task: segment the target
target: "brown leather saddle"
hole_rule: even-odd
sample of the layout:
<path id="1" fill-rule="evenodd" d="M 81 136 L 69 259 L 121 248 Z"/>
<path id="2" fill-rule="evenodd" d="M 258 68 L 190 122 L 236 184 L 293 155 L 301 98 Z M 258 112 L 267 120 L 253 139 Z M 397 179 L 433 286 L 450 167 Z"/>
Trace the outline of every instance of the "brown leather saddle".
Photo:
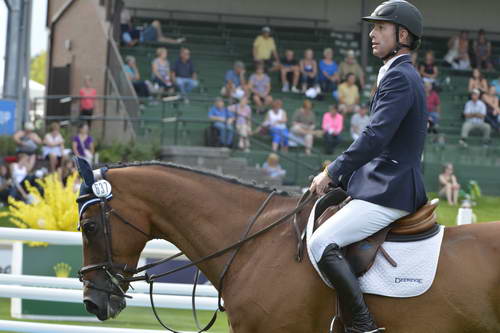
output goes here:
<path id="1" fill-rule="evenodd" d="M 347 246 L 344 250 L 346 257 L 357 277 L 361 276 L 370 269 L 379 251 L 392 266 L 396 267 L 398 265 L 383 248 L 382 245 L 385 241 L 398 242 L 409 242 L 423 240 L 431 237 L 439 233 L 440 227 L 437 221 L 435 209 L 438 205 L 439 199 L 434 199 L 417 210 L 416 212 L 397 220 L 390 225 L 371 236 L 365 239 Z M 336 188 L 328 193 L 316 204 L 315 217 L 315 229 L 347 204 L 351 199 L 342 189 Z"/>

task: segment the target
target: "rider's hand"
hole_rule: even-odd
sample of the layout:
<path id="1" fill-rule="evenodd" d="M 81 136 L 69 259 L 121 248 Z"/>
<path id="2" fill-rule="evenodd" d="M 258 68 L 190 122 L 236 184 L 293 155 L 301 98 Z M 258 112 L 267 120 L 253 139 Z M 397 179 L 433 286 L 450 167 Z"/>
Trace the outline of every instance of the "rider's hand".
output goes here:
<path id="1" fill-rule="evenodd" d="M 311 184 L 309 189 L 311 193 L 316 193 L 321 196 L 325 194 L 328 190 L 329 186 L 329 184 L 332 180 L 331 179 L 326 172 L 322 172 L 316 176 L 313 180 Z"/>

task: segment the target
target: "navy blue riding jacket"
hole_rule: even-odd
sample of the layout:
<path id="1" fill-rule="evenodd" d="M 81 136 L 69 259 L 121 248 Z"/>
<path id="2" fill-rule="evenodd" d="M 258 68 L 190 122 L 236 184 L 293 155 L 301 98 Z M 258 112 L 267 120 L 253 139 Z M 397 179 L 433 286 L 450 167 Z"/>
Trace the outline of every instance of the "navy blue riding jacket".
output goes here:
<path id="1" fill-rule="evenodd" d="M 409 55 L 403 55 L 394 61 L 380 82 L 370 106 L 371 120 L 358 139 L 354 141 L 348 149 L 339 156 L 329 165 L 327 170 L 334 186 L 341 186 L 347 189 L 347 193 L 354 199 L 360 199 L 387 207 L 403 210 L 411 213 L 415 211 L 427 202 L 427 198 L 421 168 L 421 160 L 427 129 L 426 99 L 422 79 L 413 66 Z"/>

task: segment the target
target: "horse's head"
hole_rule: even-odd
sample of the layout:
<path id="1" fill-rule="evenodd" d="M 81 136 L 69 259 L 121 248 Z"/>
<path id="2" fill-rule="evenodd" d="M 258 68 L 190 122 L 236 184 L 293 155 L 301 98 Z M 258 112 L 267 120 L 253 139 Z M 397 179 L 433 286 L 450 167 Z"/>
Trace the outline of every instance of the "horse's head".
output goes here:
<path id="1" fill-rule="evenodd" d="M 146 225 L 145 216 L 122 200 L 123 196 L 120 191 L 120 200 L 115 198 L 112 202 L 113 195 L 110 183 L 105 178 L 105 170 L 92 171 L 88 163 L 81 159 L 75 159 L 80 175 L 83 179 L 78 200 L 80 221 L 79 226 L 82 232 L 83 244 L 83 266 L 79 272 L 80 278 L 84 285 L 83 301 L 87 310 L 101 320 L 105 320 L 117 316 L 125 307 L 125 293 L 129 286 L 125 278 L 133 276 L 141 252 L 149 238 L 148 230 L 141 229 Z"/>

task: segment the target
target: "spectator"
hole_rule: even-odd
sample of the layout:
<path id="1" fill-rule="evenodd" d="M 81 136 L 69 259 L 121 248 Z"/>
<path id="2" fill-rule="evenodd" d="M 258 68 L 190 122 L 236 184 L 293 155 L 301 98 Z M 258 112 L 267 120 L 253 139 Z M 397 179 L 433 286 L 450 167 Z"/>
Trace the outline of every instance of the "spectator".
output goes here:
<path id="1" fill-rule="evenodd" d="M 51 173 L 56 171 L 58 164 L 60 164 L 65 154 L 64 139 L 60 132 L 60 126 L 58 122 L 52 122 L 50 125 L 50 132 L 46 133 L 43 140 L 43 144 L 42 151 L 44 159 L 49 159 L 49 170 Z"/>
<path id="2" fill-rule="evenodd" d="M 333 50 L 330 48 L 326 48 L 323 52 L 324 57 L 319 63 L 319 77 L 318 75 L 319 82 L 322 92 L 327 93 L 333 92 L 337 90 L 337 86 L 339 82 L 339 76 L 337 63 L 333 59 Z"/>
<path id="3" fill-rule="evenodd" d="M 500 74 L 499 77 L 496 79 L 491 81 L 491 85 L 496 87 L 496 91 L 497 96 L 500 95 Z"/>
<path id="4" fill-rule="evenodd" d="M 312 102 L 307 99 L 303 101 L 303 106 L 296 111 L 293 117 L 293 121 L 291 131 L 293 134 L 304 139 L 305 154 L 310 155 L 313 146 L 314 132 L 316 120 L 315 119 L 315 115 L 312 109 L 313 107 Z"/>
<path id="5" fill-rule="evenodd" d="M 482 101 L 485 103 L 487 112 L 485 120 L 492 128 L 498 132 L 500 132 L 500 112 L 499 99 L 497 95 L 496 88 L 495 86 L 490 86 L 487 92 L 482 95 Z"/>
<path id="6" fill-rule="evenodd" d="M 359 89 L 355 82 L 356 79 L 354 73 L 348 73 L 345 82 L 339 85 L 338 91 L 339 101 L 340 105 L 344 105 L 346 109 L 344 110 L 348 113 L 352 113 L 355 108 L 359 107 L 360 99 Z"/>
<path id="7" fill-rule="evenodd" d="M 426 96 L 426 100 L 428 119 L 429 125 L 428 129 L 428 133 L 438 134 L 437 128 L 440 117 L 440 99 L 438 94 L 433 88 L 432 83 L 428 81 L 424 85 Z"/>
<path id="8" fill-rule="evenodd" d="M 471 92 L 476 89 L 480 91 L 481 94 L 487 91 L 488 89 L 488 85 L 487 81 L 483 76 L 479 69 L 475 68 L 472 72 L 472 76 L 469 79 L 468 87 L 468 91 Z"/>
<path id="9" fill-rule="evenodd" d="M 350 130 L 352 139 L 355 140 L 359 137 L 365 128 L 370 122 L 370 118 L 368 114 L 368 106 L 366 105 L 362 105 L 353 115 L 351 119 L 351 125 Z"/>
<path id="10" fill-rule="evenodd" d="M 57 171 L 61 178 L 61 180 L 64 186 L 66 186 L 68 177 L 75 173 L 77 171 L 72 159 L 65 159 L 61 164 Z"/>
<path id="11" fill-rule="evenodd" d="M 130 80 L 139 98 L 146 98 L 150 96 L 149 88 L 145 81 L 141 79 L 140 73 L 136 65 L 136 61 L 134 56 L 127 55 L 125 59 L 124 71 L 128 80 Z"/>
<path id="12" fill-rule="evenodd" d="M 268 112 L 265 120 L 263 124 L 264 126 L 268 126 L 272 137 L 272 150 L 277 152 L 280 147 L 282 151 L 288 152 L 288 142 L 287 115 L 286 111 L 282 107 L 282 101 L 278 99 L 273 101 L 272 107 Z"/>
<path id="13" fill-rule="evenodd" d="M 314 54 L 312 49 L 306 49 L 304 53 L 304 58 L 300 62 L 300 70 L 302 77 L 302 91 L 304 94 L 308 87 L 309 88 L 318 85 L 318 68 L 316 60 L 314 58 Z"/>
<path id="14" fill-rule="evenodd" d="M 96 89 L 92 87 L 92 78 L 88 74 L 84 78 L 84 86 L 80 89 L 79 93 L 80 99 L 80 117 L 92 117 L 94 111 L 95 105 L 95 99 L 97 94 Z M 88 119 L 86 120 L 90 127 L 91 121 L 92 120 Z"/>
<path id="15" fill-rule="evenodd" d="M 453 165 L 450 163 L 448 163 L 443 166 L 443 172 L 439 176 L 439 196 L 446 197 L 449 205 L 458 205 L 458 200 L 460 185 L 457 181 L 456 177 L 453 172 Z"/>
<path id="16" fill-rule="evenodd" d="M 480 92 L 478 89 L 474 89 L 471 94 L 471 99 L 465 104 L 464 113 L 465 121 L 462 126 L 461 134 L 461 138 L 459 142 L 463 147 L 467 147 L 467 139 L 471 130 L 477 129 L 483 132 L 483 142 L 486 147 L 489 143 L 491 128 L 489 124 L 485 122 L 485 118 L 487 114 L 486 107 L 484 103 L 480 99 L 479 101 Z"/>
<path id="17" fill-rule="evenodd" d="M 418 52 L 416 51 L 412 51 L 411 54 L 411 61 L 414 68 L 418 70 Z"/>
<path id="18" fill-rule="evenodd" d="M 253 94 L 253 101 L 257 108 L 267 107 L 272 104 L 272 96 L 270 95 L 271 87 L 271 81 L 268 75 L 264 71 L 263 65 L 257 65 L 255 73 L 251 75 L 249 81 L 250 89 Z"/>
<path id="19" fill-rule="evenodd" d="M 262 32 L 261 35 L 257 36 L 253 44 L 253 57 L 256 65 L 263 65 L 267 69 L 271 68 L 273 71 L 275 67 L 279 66 L 280 62 L 276 46 L 274 39 L 271 35 L 271 29 L 267 26 L 262 28 Z M 271 57 L 274 57 L 275 62 L 274 66 Z"/>
<path id="20" fill-rule="evenodd" d="M 340 76 L 340 80 L 343 81 L 347 80 L 347 74 L 352 73 L 356 76 L 356 81 L 359 85 L 360 89 L 364 89 L 365 85 L 365 76 L 363 70 L 356 60 L 354 50 L 349 50 L 346 55 L 345 61 L 341 62 L 339 72 Z"/>
<path id="21" fill-rule="evenodd" d="M 469 46 L 468 35 L 467 31 L 461 31 L 458 36 L 453 36 L 448 42 L 448 53 L 444 56 L 445 64 L 455 69 L 462 70 L 470 70 L 470 59 L 468 53 Z"/>
<path id="22" fill-rule="evenodd" d="M 159 87 L 160 91 L 166 90 L 169 93 L 173 91 L 173 85 L 171 75 L 170 64 L 167 58 L 168 52 L 166 48 L 162 47 L 156 49 L 156 53 L 157 57 L 153 60 L 152 64 L 153 82 L 155 85 Z"/>
<path id="23" fill-rule="evenodd" d="M 245 64 L 241 61 L 236 61 L 234 64 L 233 69 L 227 71 L 225 75 L 225 86 L 222 88 L 221 93 L 224 96 L 233 98 L 240 99 L 244 96 L 248 96 L 248 88 L 245 77 Z"/>
<path id="24" fill-rule="evenodd" d="M 473 46 L 474 53 L 475 59 L 475 67 L 479 69 L 483 69 L 489 71 L 493 70 L 491 59 L 491 42 L 486 39 L 485 32 L 483 29 L 480 29 L 478 33 L 478 38 L 474 41 Z"/>
<path id="25" fill-rule="evenodd" d="M 279 156 L 275 153 L 270 153 L 268 156 L 267 160 L 263 165 L 262 167 L 267 176 L 273 179 L 280 180 L 282 180 L 286 174 L 286 170 L 283 169 L 279 163 Z"/>
<path id="26" fill-rule="evenodd" d="M 282 92 L 289 92 L 291 86 L 291 91 L 295 93 L 299 93 L 298 84 L 300 76 L 300 69 L 298 61 L 294 58 L 294 52 L 289 49 L 285 51 L 285 55 L 282 59 L 280 69 L 281 81 L 283 86 L 282 88 Z"/>
<path id="27" fill-rule="evenodd" d="M 139 42 L 140 36 L 140 31 L 134 28 L 131 22 L 131 16 L 130 12 L 127 8 L 123 8 L 120 14 L 120 29 L 121 35 L 120 35 L 122 43 L 126 46 L 130 47 L 135 46 Z"/>
<path id="28" fill-rule="evenodd" d="M 11 163 L 10 166 L 10 173 L 12 181 L 12 185 L 10 188 L 9 196 L 17 200 L 21 200 L 27 202 L 31 201 L 28 194 L 23 185 L 24 181 L 28 180 L 28 176 L 32 169 L 32 165 L 30 161 L 30 156 L 20 151 L 17 155 L 17 162 Z"/>
<path id="29" fill-rule="evenodd" d="M 218 96 L 215 101 L 213 106 L 210 109 L 208 115 L 209 119 L 213 121 L 213 125 L 217 130 L 219 134 L 219 141 L 221 146 L 231 147 L 233 142 L 234 132 L 233 126 L 235 118 L 235 114 L 229 111 L 225 106 L 224 100 Z"/>
<path id="30" fill-rule="evenodd" d="M 78 133 L 72 139 L 72 151 L 74 155 L 82 158 L 86 160 L 92 166 L 93 158 L 95 153 L 94 142 L 93 138 L 89 134 L 89 126 L 85 123 L 80 123 L 78 127 Z"/>
<path id="31" fill-rule="evenodd" d="M 343 129 L 343 116 L 339 113 L 336 105 L 331 105 L 328 112 L 325 113 L 322 120 L 322 128 L 324 133 L 325 145 L 325 154 L 332 154 L 335 148 L 341 141 L 340 135 Z"/>
<path id="32" fill-rule="evenodd" d="M 125 45 L 129 46 L 133 46 L 139 43 L 150 42 L 155 42 L 171 44 L 178 44 L 182 43 L 187 39 L 183 38 L 178 38 L 176 39 L 164 36 L 162 30 L 160 21 L 154 20 L 142 30 L 132 29 L 134 28 L 129 27 L 127 31 L 122 32 L 122 41 Z M 123 16 L 124 21 L 128 18 Z"/>
<path id="33" fill-rule="evenodd" d="M 11 177 L 10 179 L 9 169 L 4 163 L 0 164 L 0 207 L 1 207 L 8 204 L 8 197 L 11 190 L 12 182 Z"/>
<path id="34" fill-rule="evenodd" d="M 250 152 L 250 136 L 252 131 L 252 127 L 251 114 L 252 110 L 248 104 L 248 98 L 244 95 L 240 100 L 238 104 L 231 105 L 228 109 L 230 112 L 236 116 L 236 127 L 238 134 L 239 138 L 239 142 L 238 147 L 246 152 Z"/>
<path id="35" fill-rule="evenodd" d="M 42 144 L 42 140 L 40 138 L 37 133 L 34 132 L 34 125 L 30 122 L 26 122 L 24 125 L 24 130 L 19 130 L 14 134 L 13 138 L 17 146 L 16 152 L 26 154 L 28 163 L 27 166 L 29 170 L 33 169 L 35 165 L 36 161 L 36 154 L 38 146 Z"/>
<path id="36" fill-rule="evenodd" d="M 438 69 L 435 63 L 434 52 L 430 50 L 426 52 L 425 57 L 425 61 L 419 65 L 419 72 L 424 82 L 430 82 L 431 84 L 435 84 L 438 74 Z"/>
<path id="37" fill-rule="evenodd" d="M 197 74 L 194 68 L 194 66 L 190 57 L 190 50 L 187 48 L 181 48 L 179 57 L 174 65 L 172 69 L 172 79 L 178 88 L 185 101 L 187 101 L 187 96 L 194 88 L 198 87 L 199 83 L 197 79 Z"/>

